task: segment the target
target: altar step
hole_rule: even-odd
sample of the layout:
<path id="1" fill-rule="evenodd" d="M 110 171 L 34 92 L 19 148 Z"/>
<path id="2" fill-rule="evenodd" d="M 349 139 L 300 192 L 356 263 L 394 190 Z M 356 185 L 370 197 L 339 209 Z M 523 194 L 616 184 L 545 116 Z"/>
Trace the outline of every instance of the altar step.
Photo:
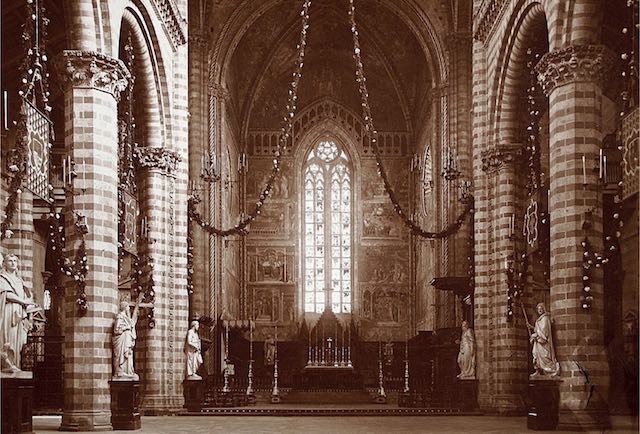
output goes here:
<path id="1" fill-rule="evenodd" d="M 353 404 L 368 404 L 373 402 L 371 395 L 365 390 L 292 390 L 282 398 L 283 403 L 300 404 L 332 404 L 336 405 Z"/>

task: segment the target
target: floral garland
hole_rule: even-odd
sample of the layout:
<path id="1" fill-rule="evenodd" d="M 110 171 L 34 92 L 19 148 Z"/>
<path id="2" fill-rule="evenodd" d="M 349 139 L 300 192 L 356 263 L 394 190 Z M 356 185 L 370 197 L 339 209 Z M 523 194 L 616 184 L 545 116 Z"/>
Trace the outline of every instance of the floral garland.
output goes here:
<path id="1" fill-rule="evenodd" d="M 25 53 L 20 67 L 21 77 L 21 88 L 18 92 L 20 96 L 25 96 L 34 89 L 36 80 L 41 81 L 42 91 L 42 98 L 46 115 L 50 114 L 51 108 L 47 103 L 50 95 L 48 88 L 47 56 L 45 52 L 49 20 L 45 17 L 45 8 L 39 1 L 27 0 L 27 17 L 22 34 L 23 44 Z M 17 127 L 16 138 L 16 143 L 9 160 L 8 168 L 12 175 L 9 185 L 10 194 L 8 198 L 2 222 L 0 224 L 0 240 L 11 238 L 14 232 L 9 229 L 12 225 L 14 216 L 18 206 L 18 197 L 21 193 L 21 187 L 27 175 L 27 162 L 28 156 L 26 115 L 20 111 L 14 123 Z M 41 36 L 36 40 L 37 31 Z"/>
<path id="2" fill-rule="evenodd" d="M 369 102 L 369 98 L 359 40 L 359 35 L 355 19 L 355 9 L 354 0 L 349 0 L 350 6 L 348 14 L 353 39 L 354 51 L 354 56 L 356 67 L 356 80 L 361 98 L 361 102 L 366 132 L 370 139 L 373 151 L 375 155 L 378 172 L 383 181 L 384 188 L 390 199 L 396 213 L 403 221 L 405 225 L 415 234 L 423 238 L 436 239 L 446 238 L 457 232 L 462 225 L 467 215 L 473 213 L 473 199 L 469 198 L 465 209 L 457 219 L 443 230 L 438 232 L 432 232 L 426 231 L 417 224 L 403 209 L 390 183 L 380 155 L 377 140 L 377 132 L 375 129 Z"/>
<path id="3" fill-rule="evenodd" d="M 138 257 L 134 257 L 132 268 L 130 275 L 135 283 L 136 300 L 137 298 L 137 294 L 144 293 L 143 302 L 153 305 L 155 301 L 155 284 L 153 278 L 153 270 L 154 266 L 153 259 L 150 255 L 143 254 Z M 148 326 L 150 328 L 154 328 L 156 324 L 154 316 L 154 310 L 152 306 L 147 314 Z"/>
<path id="4" fill-rule="evenodd" d="M 13 222 L 13 219 L 18 207 L 18 197 L 22 192 L 21 188 L 24 180 L 27 174 L 27 162 L 28 154 L 27 137 L 26 116 L 21 112 L 18 116 L 17 122 L 16 145 L 12 152 L 10 159 L 8 168 L 13 174 L 9 184 L 10 195 L 8 197 L 3 220 L 0 224 L 0 240 L 7 238 L 11 238 L 14 232 L 9 229 Z"/>
<path id="5" fill-rule="evenodd" d="M 84 314 L 88 311 L 88 307 L 86 291 L 86 278 L 89 270 L 84 236 L 86 232 L 77 227 L 77 231 L 80 233 L 81 243 L 75 253 L 74 259 L 70 260 L 65 254 L 65 244 L 64 227 L 61 221 L 61 215 L 55 211 L 55 207 L 51 205 L 48 221 L 49 227 L 49 245 L 53 253 L 60 272 L 66 276 L 73 278 L 76 283 L 76 303 L 78 306 L 80 314 Z"/>
<path id="6" fill-rule="evenodd" d="M 248 214 L 243 214 L 240 218 L 240 222 L 230 229 L 219 229 L 204 221 L 201 215 L 197 212 L 196 207 L 200 200 L 193 196 L 188 201 L 190 219 L 195 221 L 206 231 L 211 234 L 225 237 L 231 235 L 245 235 L 249 233 L 248 225 L 260 215 L 262 206 L 270 195 L 275 181 L 280 173 L 281 158 L 290 136 L 297 107 L 297 94 L 302 73 L 306 44 L 307 33 L 309 26 L 309 10 L 312 0 L 304 0 L 300 14 L 302 26 L 297 50 L 297 56 L 295 66 L 295 70 L 292 74 L 292 79 L 288 93 L 288 99 L 285 109 L 285 113 L 272 167 L 270 174 L 253 210 Z"/>

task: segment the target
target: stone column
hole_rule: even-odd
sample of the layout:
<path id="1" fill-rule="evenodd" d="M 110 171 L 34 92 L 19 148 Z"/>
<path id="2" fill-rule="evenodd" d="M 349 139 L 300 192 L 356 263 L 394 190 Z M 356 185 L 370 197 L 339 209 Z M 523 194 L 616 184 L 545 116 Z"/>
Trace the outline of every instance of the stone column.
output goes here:
<path id="1" fill-rule="evenodd" d="M 79 176 L 74 180 L 74 191 L 67 194 L 65 210 L 66 232 L 66 255 L 72 259 L 80 242 L 80 235 L 73 228 L 77 213 L 86 216 L 89 230 L 85 237 L 88 271 L 85 291 L 89 308 L 84 314 L 79 312 L 75 281 L 68 281 L 64 299 L 64 405 L 61 430 L 69 431 L 111 430 L 110 392 L 108 383 L 112 375 L 112 327 L 117 308 L 118 255 L 117 250 L 118 237 L 117 164 L 117 103 L 120 92 L 126 88 L 129 72 L 120 60 L 92 51 L 64 51 L 60 59 L 60 68 L 65 80 L 65 146 L 67 153 L 76 163 L 76 170 Z"/>
<path id="2" fill-rule="evenodd" d="M 189 39 L 188 53 L 189 69 L 189 145 L 189 179 L 196 187 L 196 192 L 203 201 L 197 206 L 200 213 L 204 216 L 206 203 L 204 184 L 200 176 L 202 172 L 202 158 L 208 149 L 208 105 L 206 80 L 208 79 L 206 56 L 206 39 L 199 35 L 190 34 Z M 192 276 L 192 281 L 194 288 L 190 301 L 190 317 L 197 313 L 199 316 L 210 315 L 207 295 L 209 284 L 208 240 L 203 230 L 193 222 L 189 222 L 193 246 L 193 262 L 194 272 Z"/>
<path id="3" fill-rule="evenodd" d="M 593 170 L 598 158 L 602 135 L 601 130 L 602 83 L 607 65 L 613 64 L 613 58 L 602 45 L 576 45 L 545 54 L 536 68 L 544 91 L 549 98 L 550 120 L 550 181 L 549 208 L 551 219 L 551 295 L 550 312 L 555 321 L 556 338 L 555 342 L 556 354 L 561 367 L 560 406 L 560 429 L 600 429 L 608 424 L 607 402 L 609 382 L 609 368 L 603 340 L 604 323 L 602 269 L 593 269 L 591 275 L 593 301 L 591 309 L 585 310 L 581 307 L 580 297 L 582 293 L 582 239 L 587 235 L 594 250 L 602 252 L 602 205 L 601 192 L 598 187 L 598 172 Z M 583 222 L 587 211 L 592 211 L 592 226 L 586 233 L 583 229 Z"/>
<path id="4" fill-rule="evenodd" d="M 151 275 L 153 281 L 155 326 L 150 327 L 147 321 L 139 321 L 139 338 L 136 346 L 141 357 L 136 362 L 137 372 L 140 376 L 142 385 L 142 409 L 145 414 L 165 414 L 180 410 L 183 404 L 182 383 L 184 376 L 184 341 L 186 333 L 188 295 L 180 264 L 186 255 L 186 250 L 181 250 L 180 231 L 178 217 L 184 218 L 184 212 L 178 207 L 185 205 L 183 200 L 179 200 L 181 193 L 177 186 L 183 184 L 178 178 L 177 169 L 180 158 L 177 153 L 162 147 L 144 147 L 136 150 L 140 171 L 139 189 L 141 194 L 141 213 L 147 217 L 149 228 L 147 252 L 153 263 Z"/>
<path id="5" fill-rule="evenodd" d="M 488 412 L 495 412 L 506 415 L 523 413 L 525 409 L 524 396 L 526 392 L 527 380 L 528 337 L 526 327 L 517 317 L 520 313 L 516 310 L 510 320 L 507 315 L 508 291 L 506 270 L 508 260 L 513 260 L 515 256 L 515 244 L 509 236 L 509 225 L 517 203 L 519 162 L 522 149 L 522 144 L 502 144 L 482 153 L 483 169 L 488 179 L 486 189 L 488 198 L 487 219 L 493 223 L 487 223 L 487 242 L 489 247 L 481 261 L 492 271 L 489 279 L 478 285 L 478 291 L 482 293 L 484 301 L 487 305 L 482 316 L 476 314 L 476 329 L 483 330 L 483 345 L 486 349 L 479 370 L 485 375 L 480 374 L 479 405 Z"/>

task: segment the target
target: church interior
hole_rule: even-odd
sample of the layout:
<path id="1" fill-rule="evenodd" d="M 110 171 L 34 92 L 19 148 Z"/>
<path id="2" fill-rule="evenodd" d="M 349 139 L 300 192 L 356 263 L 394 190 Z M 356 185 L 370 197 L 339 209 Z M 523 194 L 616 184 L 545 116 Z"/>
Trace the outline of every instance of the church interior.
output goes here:
<path id="1" fill-rule="evenodd" d="M 147 418 L 181 414 L 348 415 L 467 415 L 521 420 L 520 429 L 601 430 L 612 426 L 612 417 L 638 415 L 639 173 L 638 0 L 2 0 L 0 248 L 5 263 L 0 279 L 3 432 L 31 432 L 31 415 L 58 415 L 54 429 L 77 431 L 144 429 Z"/>

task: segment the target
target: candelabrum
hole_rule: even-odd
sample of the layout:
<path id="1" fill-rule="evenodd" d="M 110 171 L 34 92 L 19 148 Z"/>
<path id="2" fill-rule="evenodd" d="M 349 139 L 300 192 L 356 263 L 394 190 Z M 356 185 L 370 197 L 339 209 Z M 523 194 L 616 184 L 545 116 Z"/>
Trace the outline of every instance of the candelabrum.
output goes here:
<path id="1" fill-rule="evenodd" d="M 271 396 L 272 398 L 272 402 L 279 402 L 279 398 L 278 379 L 278 362 L 277 357 L 274 362 L 274 380 L 272 392 Z"/>
<path id="2" fill-rule="evenodd" d="M 457 153 L 455 149 L 448 148 L 447 152 L 444 158 L 443 165 L 442 176 L 448 181 L 455 180 L 459 178 L 462 172 L 458 168 L 457 157 L 458 159 Z"/>
<path id="3" fill-rule="evenodd" d="M 384 383 L 383 364 L 381 358 L 379 361 L 379 381 L 378 398 L 386 398 L 386 394 L 384 388 Z"/>
<path id="4" fill-rule="evenodd" d="M 404 388 L 403 392 L 407 394 L 410 390 L 409 383 L 409 363 L 408 359 L 405 359 L 405 363 L 404 382 Z"/>
<path id="5" fill-rule="evenodd" d="M 222 391 L 224 393 L 228 393 L 230 392 L 229 381 L 228 365 L 229 361 L 228 359 L 225 359 L 224 378 L 224 385 Z"/>
<path id="6" fill-rule="evenodd" d="M 246 395 L 253 395 L 254 391 L 252 386 L 253 374 L 252 370 L 253 360 L 249 359 L 248 376 L 248 384 L 246 392 Z"/>
<path id="7" fill-rule="evenodd" d="M 208 152 L 201 157 L 201 170 L 200 177 L 206 182 L 216 182 L 220 180 L 221 176 L 220 161 L 218 157 L 214 154 Z"/>

